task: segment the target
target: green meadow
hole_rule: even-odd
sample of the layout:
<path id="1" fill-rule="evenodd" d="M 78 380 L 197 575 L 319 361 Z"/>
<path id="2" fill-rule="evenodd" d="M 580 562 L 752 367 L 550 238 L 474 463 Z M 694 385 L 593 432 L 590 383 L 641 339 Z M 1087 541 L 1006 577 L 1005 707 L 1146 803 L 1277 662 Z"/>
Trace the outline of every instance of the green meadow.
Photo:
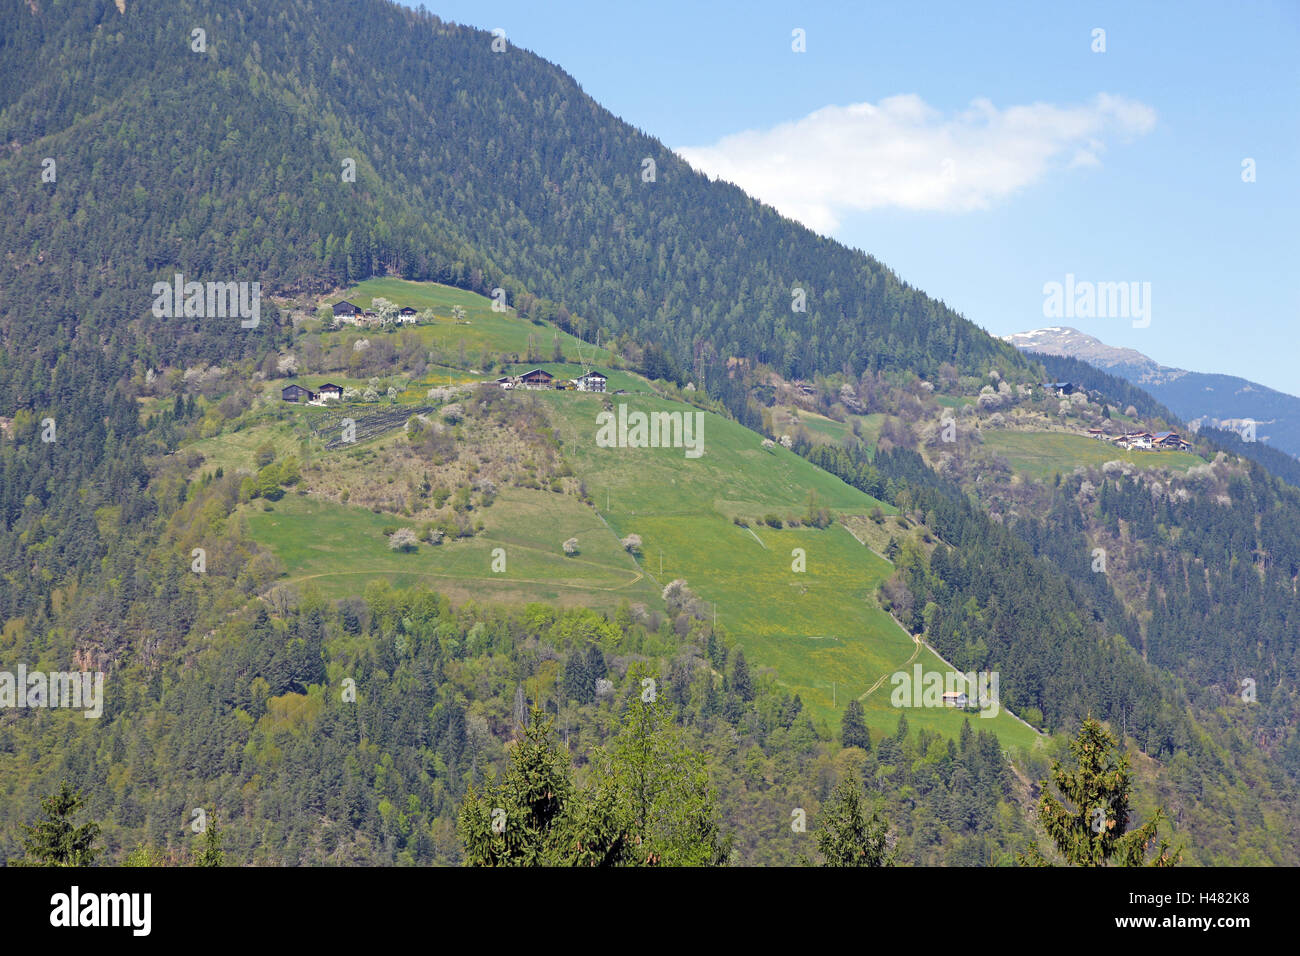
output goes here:
<path id="1" fill-rule="evenodd" d="M 505 487 L 491 506 L 471 513 L 486 526 L 476 536 L 398 553 L 389 548 L 385 528 L 412 526 L 399 517 L 292 492 L 269 506 L 259 498 L 243 508 L 253 537 L 285 563 L 287 585 L 310 583 L 331 597 L 359 593 L 376 577 L 400 586 L 419 583 L 447 594 L 453 601 L 542 602 L 614 611 L 624 599 L 662 608 L 661 588 L 682 577 L 759 668 L 770 668 L 779 684 L 800 696 L 812 717 L 835 727 L 849 698 L 862 699 L 868 725 L 878 732 L 893 732 L 900 712 L 890 702 L 889 675 L 920 661 L 927 671 L 948 669 L 877 606 L 875 591 L 892 567 L 835 521 L 820 529 L 807 522 L 810 506 L 834 518 L 895 511 L 781 447 L 764 448 L 761 436 L 713 413 L 703 412 L 703 455 L 687 459 L 684 448 L 604 448 L 596 446 L 597 417 L 607 402 L 634 410 L 697 413 L 695 408 L 650 394 L 648 382 L 615 370 L 608 385 L 629 391 L 623 396 L 551 391 L 532 392 L 550 408 L 566 456 L 596 504 L 595 511 L 571 495 Z M 288 421 L 263 424 L 193 443 L 212 465 L 252 469 L 254 449 L 268 440 L 281 455 L 298 450 L 303 432 Z M 908 721 L 952 737 L 966 715 L 949 708 L 910 708 Z M 1030 746 L 1037 735 L 1004 713 L 985 722 L 1009 747 Z M 635 533 L 643 540 L 637 559 L 621 548 L 620 538 Z M 566 379 L 581 372 L 580 366 L 545 363 L 542 367 Z M 506 571 L 491 570 L 497 548 L 505 549 Z M 561 543 L 575 536 L 580 553 L 566 557 Z"/>
<path id="2" fill-rule="evenodd" d="M 1038 480 L 1050 479 L 1055 473 L 1068 474 L 1079 466 L 1099 466 L 1108 461 L 1120 460 L 1145 469 L 1165 468 L 1183 473 L 1193 466 L 1204 464 L 1204 460 L 1194 454 L 1178 451 L 1147 451 L 1119 449 L 1109 443 L 1081 435 L 1059 432 L 1026 432 L 988 429 L 983 431 L 984 446 L 1005 457 L 1017 473 Z"/>
<path id="3" fill-rule="evenodd" d="M 486 351 L 494 361 L 500 354 L 527 356 L 530 343 L 541 356 L 551 357 L 557 340 L 566 358 L 577 359 L 579 355 L 587 362 L 607 363 L 610 355 L 606 349 L 598 349 L 549 324 L 537 324 L 519 317 L 512 307 L 501 313 L 492 309 L 492 300 L 477 294 L 432 282 L 416 282 L 393 278 L 379 278 L 364 281 L 326 304 L 331 306 L 344 298 L 363 308 L 369 308 L 376 297 L 386 298 L 400 307 L 409 306 L 418 310 L 432 309 L 436 320 L 431 324 L 399 326 L 399 330 L 409 329 L 420 335 L 426 347 L 447 355 L 457 355 L 463 344 L 467 361 L 476 361 Z M 346 327 L 325 333 L 326 342 L 338 336 L 344 340 L 393 333 Z M 451 309 L 458 306 L 465 311 L 464 322 L 456 322 Z"/>
<path id="4" fill-rule="evenodd" d="M 900 711 L 890 705 L 887 676 L 919 659 L 928 669 L 947 671 L 947 667 L 922 648 L 875 602 L 875 590 L 893 566 L 861 544 L 838 522 L 823 528 L 788 525 L 788 518 L 804 519 L 811 496 L 833 515 L 864 515 L 879 505 L 887 514 L 897 512 L 782 448 L 763 449 L 760 436 L 731 421 L 705 412 L 703 456 L 688 460 L 678 448 L 600 448 L 595 441 L 599 396 L 568 393 L 540 393 L 555 407 L 558 432 L 604 518 L 619 536 L 635 533 L 643 539 L 641 564 L 659 586 L 682 577 L 743 647 L 751 664 L 771 668 L 780 684 L 800 697 L 813 717 L 835 726 L 849 697 L 862 697 L 868 725 L 879 732 L 894 731 Z M 959 732 L 963 716 L 953 709 L 909 709 L 908 718 L 950 736 Z M 986 721 L 1009 746 L 1028 746 L 1037 735 L 1004 714 Z M 628 396 L 629 410 L 689 412 L 691 408 L 656 397 Z M 781 520 L 780 529 L 763 522 L 768 514 Z M 748 529 L 732 522 L 738 515 L 749 521 Z"/>
<path id="5" fill-rule="evenodd" d="M 413 553 L 390 550 L 384 527 L 412 526 L 400 517 L 290 493 L 265 512 L 260 499 L 246 509 L 251 534 L 286 565 L 288 585 L 312 582 L 322 593 L 335 597 L 361 592 L 369 580 L 382 577 L 397 586 L 423 585 L 441 591 L 459 603 L 467 599 L 513 603 L 537 601 L 565 605 L 579 604 L 606 611 L 614 611 L 623 599 L 658 603 L 657 591 L 595 514 L 571 496 L 526 489 L 504 488 L 492 506 L 473 512 L 484 519 L 485 530 L 469 539 L 448 540 L 437 546 L 422 542 Z M 570 557 L 563 554 L 562 543 L 572 536 L 579 540 L 579 553 Z M 505 571 L 492 571 L 496 548 L 505 549 Z"/>

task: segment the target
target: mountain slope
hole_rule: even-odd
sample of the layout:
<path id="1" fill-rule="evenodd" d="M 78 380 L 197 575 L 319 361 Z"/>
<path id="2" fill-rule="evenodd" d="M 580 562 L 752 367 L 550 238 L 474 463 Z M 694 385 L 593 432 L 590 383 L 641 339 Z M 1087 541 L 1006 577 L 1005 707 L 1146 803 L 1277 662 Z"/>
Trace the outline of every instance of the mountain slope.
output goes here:
<path id="1" fill-rule="evenodd" d="M 1236 376 L 1195 372 L 1161 365 L 1137 350 L 1112 347 L 1091 336 L 1068 327 L 1050 327 L 1003 337 L 1022 351 L 1064 356 L 1081 360 L 1123 378 L 1144 389 L 1194 427 L 1198 425 L 1220 426 L 1240 430 L 1247 421 L 1255 422 L 1255 440 L 1268 443 L 1295 456 L 1300 456 L 1300 399 Z"/>
<path id="2" fill-rule="evenodd" d="M 885 802 L 909 861 L 1008 861 L 1028 837 L 997 736 L 957 731 L 958 713 L 918 714 L 918 729 L 961 733 L 960 742 L 914 733 L 863 684 L 896 661 L 879 649 L 922 654 L 882 611 L 964 669 L 1001 672 L 1005 705 L 1067 732 L 1088 712 L 1106 719 L 1184 782 L 1265 722 L 1280 748 L 1299 754 L 1292 703 L 1277 695 L 1199 748 L 1194 726 L 1236 674 L 1198 668 L 1190 686 L 1141 658 L 1137 616 L 1107 609 L 1105 584 L 1067 564 L 1087 566 L 1087 540 L 1072 526 L 1048 559 L 975 503 L 912 452 L 925 385 L 964 389 L 955 404 L 992 418 L 975 395 L 1025 381 L 1032 364 L 861 254 L 812 234 L 730 188 L 695 175 L 657 142 L 601 110 L 561 71 L 523 50 L 492 54 L 487 35 L 381 2 L 239 0 L 223 5 L 31 2 L 0 13 L 0 90 L 0 189 L 11 212 L 0 248 L 0 438 L 0 637 L 12 659 L 106 670 L 111 690 L 102 723 L 63 712 L 0 713 L 1 858 L 11 859 L 48 783 L 63 777 L 89 792 L 117 862 L 139 841 L 180 853 L 188 808 L 214 806 L 229 825 L 231 859 L 243 862 L 456 862 L 455 811 L 466 790 L 499 769 L 528 704 L 547 708 L 579 760 L 606 740 L 634 658 L 647 659 L 718 783 L 749 860 L 793 859 L 788 818 L 855 766 Z M 296 330 L 268 303 L 256 329 L 204 316 L 159 320 L 149 314 L 153 282 L 180 272 L 194 280 L 251 281 L 315 307 L 345 286 L 391 272 L 487 293 L 497 287 L 545 334 L 551 322 L 669 380 L 689 378 L 732 459 L 706 482 L 683 456 L 619 469 L 570 444 L 581 474 L 561 474 L 562 444 L 590 435 L 594 422 L 566 416 L 589 396 L 555 396 L 556 429 L 497 396 L 527 496 L 438 486 L 459 416 L 411 428 L 430 472 L 397 476 L 371 444 L 290 463 L 297 448 L 261 418 L 289 421 L 269 381 L 292 350 L 312 377 L 381 384 L 415 412 L 428 365 L 449 366 L 454 338 Z M 807 451 L 818 473 L 741 426 L 763 424 L 736 357 L 770 363 L 778 373 L 878 391 L 885 403 L 875 448 L 844 423 L 838 442 Z M 539 597 L 562 606 L 584 560 L 603 561 L 599 586 L 656 596 L 617 537 L 638 532 L 720 608 L 716 631 L 705 606 L 657 617 L 609 600 L 600 609 L 488 604 L 472 586 L 497 541 L 527 549 L 512 602 Z M 1268 601 L 1242 601 L 1264 621 L 1294 582 L 1294 563 L 1272 529 L 1293 529 L 1300 506 L 1288 497 L 1268 506 L 1269 535 L 1255 543 L 1246 521 L 1203 521 L 1221 502 L 1207 493 L 1191 507 L 1113 512 L 1116 521 L 1168 525 L 1171 555 L 1196 527 L 1205 552 L 1252 554 L 1273 567 Z M 1295 842 L 1272 840 L 1259 802 L 1293 795 L 1300 762 L 1279 760 L 1266 780 L 1248 754 L 1187 801 L 1202 813 L 1229 790 L 1233 824 L 1267 861 L 1292 860 Z M 839 528 L 789 528 L 811 487 L 845 517 L 880 498 L 899 510 L 872 531 L 894 574 Z M 387 572 L 406 557 L 434 562 L 460 589 L 331 588 L 345 571 Z M 1219 638 L 1199 588 L 1176 596 L 1162 633 L 1199 629 L 1162 659 L 1171 668 Z M 446 501 L 452 543 L 398 554 L 378 536 Z M 873 736 L 842 748 L 833 733 L 844 689 L 864 697 Z M 1294 632 L 1275 622 L 1266 647 L 1288 665 L 1266 674 L 1293 686 Z M 1223 475 L 1228 502 L 1249 502 L 1256 476 L 1234 466 Z M 574 503 L 605 490 L 608 529 Z M 529 336 L 494 337 L 481 327 L 483 347 L 506 352 Z M 1247 859 L 1254 850 L 1227 840 L 1213 858 Z M 805 547 L 811 576 L 794 580 L 794 546 Z M 347 491 L 348 509 L 316 508 L 318 497 Z M 524 528 L 476 521 L 497 506 Z M 554 551 L 563 533 L 579 539 L 576 560 Z M 467 354 L 438 385 L 475 374 Z M 1033 752 L 1018 768 L 1030 779 L 1047 773 Z M 42 158 L 57 159 L 58 180 L 41 182 Z M 808 291 L 809 312 L 791 310 L 793 289 Z M 195 53 L 188 38 L 201 23 L 207 48 Z M 654 182 L 640 179 L 645 157 L 658 161 Z"/>
<path id="3" fill-rule="evenodd" d="M 1015 352 L 893 275 L 876 260 L 797 226 L 729 185 L 707 181 L 662 145 L 601 109 L 568 75 L 526 50 L 491 51 L 491 36 L 377 0 L 343 4 L 243 0 L 221 15 L 197 3 L 93 5 L 66 17 L 58 6 L 35 4 L 4 13 L 0 71 L 27 80 L 0 99 L 0 142 L 6 143 L 0 181 L 20 224 L 3 238 L 8 273 L 27 277 L 16 292 L 27 304 L 75 311 L 79 324 L 97 315 L 118 323 L 144 314 L 150 282 L 177 269 L 196 279 L 259 279 L 270 288 L 326 287 L 390 270 L 487 292 L 499 286 L 528 314 L 536 295 L 563 326 L 591 339 L 597 329 L 664 345 L 686 374 L 725 393 L 720 371 L 729 355 L 769 361 L 793 377 L 843 368 L 909 368 L 927 375 L 945 360 L 981 374 L 990 362 L 1023 367 Z M 59 159 L 59 181 L 33 189 L 31 172 L 45 155 Z M 69 262 L 74 243 L 85 263 L 80 283 L 46 270 Z M 194 23 L 206 25 L 206 51 L 196 54 L 185 41 Z M 213 190 L 242 197 L 233 203 L 194 202 Z M 169 340 L 147 321 L 137 329 L 145 342 Z M 807 312 L 791 310 L 795 288 L 806 290 Z M 646 157 L 658 164 L 653 183 L 640 176 Z M 356 182 L 342 182 L 343 163 L 355 160 Z M 267 242 L 261 230 L 272 222 L 283 241 Z"/>

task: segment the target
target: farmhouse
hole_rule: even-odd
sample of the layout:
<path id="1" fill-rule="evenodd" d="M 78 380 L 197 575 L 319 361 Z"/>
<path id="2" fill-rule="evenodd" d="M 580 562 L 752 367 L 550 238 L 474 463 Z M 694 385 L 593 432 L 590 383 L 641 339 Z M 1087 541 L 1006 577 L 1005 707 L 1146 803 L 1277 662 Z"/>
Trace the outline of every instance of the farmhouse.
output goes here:
<path id="1" fill-rule="evenodd" d="M 398 322 L 405 324 L 411 324 L 416 322 L 417 310 L 409 306 L 400 309 L 397 315 Z"/>
<path id="2" fill-rule="evenodd" d="M 1151 438 L 1151 446 L 1161 449 L 1184 450 L 1190 448 L 1190 443 L 1183 439 L 1178 433 L 1171 431 L 1163 431 L 1154 434 Z"/>
<path id="3" fill-rule="evenodd" d="M 589 371 L 573 381 L 579 391 L 590 392 L 606 392 L 607 377 L 600 373 L 595 371 Z"/>
<path id="4" fill-rule="evenodd" d="M 517 378 L 510 376 L 504 376 L 494 380 L 492 383 L 503 389 L 512 389 L 516 387 L 517 383 Z"/>
<path id="5" fill-rule="evenodd" d="M 282 400 L 289 402 L 310 402 L 316 400 L 317 394 L 308 389 L 296 384 L 285 386 L 282 390 Z"/>
<path id="6" fill-rule="evenodd" d="M 539 389 L 547 389 L 552 387 L 553 380 L 553 376 L 544 370 L 540 369 L 533 369 L 518 377 L 518 384 L 524 388 Z"/>
<path id="7" fill-rule="evenodd" d="M 1112 439 L 1118 447 L 1127 449 L 1151 450 L 1153 437 L 1150 432 L 1130 432 Z"/>
<path id="8" fill-rule="evenodd" d="M 343 387 L 332 383 L 324 383 L 319 390 L 319 396 L 321 400 L 342 400 L 343 392 Z"/>
<path id="9" fill-rule="evenodd" d="M 333 314 L 336 319 L 346 316 L 355 317 L 361 314 L 362 310 L 359 307 L 347 300 L 343 300 L 333 305 Z"/>
<path id="10" fill-rule="evenodd" d="M 1104 430 L 1100 428 L 1088 428 L 1087 432 L 1089 436 L 1100 440 L 1105 438 Z"/>
<path id="11" fill-rule="evenodd" d="M 968 703 L 968 699 L 965 692 L 957 691 L 949 691 L 942 695 L 944 705 L 961 708 L 967 707 Z"/>
<path id="12" fill-rule="evenodd" d="M 1065 382 L 1046 382 L 1040 383 L 1040 387 L 1046 389 L 1055 394 L 1062 395 L 1069 395 L 1078 389 L 1073 383 Z"/>

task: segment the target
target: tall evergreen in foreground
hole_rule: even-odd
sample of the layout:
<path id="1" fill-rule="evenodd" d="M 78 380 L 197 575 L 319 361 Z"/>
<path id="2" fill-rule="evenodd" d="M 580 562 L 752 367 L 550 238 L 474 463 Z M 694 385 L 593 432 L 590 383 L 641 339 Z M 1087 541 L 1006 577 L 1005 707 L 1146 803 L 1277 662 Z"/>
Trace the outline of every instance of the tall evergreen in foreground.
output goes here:
<path id="1" fill-rule="evenodd" d="M 827 867 L 877 867 L 894 865 L 896 851 L 889 848 L 888 825 L 873 812 L 868 817 L 861 787 L 853 777 L 846 776 L 835 788 L 822 814 L 817 834 L 817 845 Z"/>
<path id="2" fill-rule="evenodd" d="M 1039 820 L 1067 864 L 1082 866 L 1148 866 L 1147 851 L 1157 841 L 1159 825 L 1166 818 L 1159 808 L 1147 823 L 1128 833 L 1131 774 L 1127 754 L 1117 752 L 1117 742 L 1099 722 L 1089 717 L 1069 747 L 1078 767 L 1073 772 L 1064 768 L 1058 760 L 1053 762 L 1051 778 L 1064 801 L 1053 794 L 1047 781 L 1042 782 L 1042 792 L 1037 809 Z M 1170 853 L 1169 841 L 1161 839 L 1154 859 L 1148 865 L 1173 867 L 1179 860 L 1181 850 Z M 1033 865 L 1052 865 L 1032 841 L 1021 863 Z"/>
<path id="3" fill-rule="evenodd" d="M 481 792 L 471 789 L 461 807 L 458 825 L 467 864 L 483 866 L 555 866 L 722 865 L 728 858 L 731 843 L 720 835 L 713 793 L 703 757 L 687 749 L 672 722 L 670 710 L 658 698 L 652 681 L 642 681 L 642 694 L 630 701 L 619 733 L 607 749 L 596 751 L 593 761 L 599 782 L 585 789 L 575 785 L 568 753 L 552 739 L 552 720 L 535 707 L 521 740 L 515 745 L 504 781 Z"/>
<path id="4" fill-rule="evenodd" d="M 88 866 L 94 863 L 100 851 L 94 845 L 100 835 L 100 826 L 92 820 L 77 827 L 71 821 L 85 803 L 79 791 L 73 791 L 66 780 L 61 783 L 59 791 L 42 800 L 42 808 L 47 818 L 33 826 L 23 825 L 28 834 L 24 844 L 26 856 L 20 865 L 37 866 Z"/>

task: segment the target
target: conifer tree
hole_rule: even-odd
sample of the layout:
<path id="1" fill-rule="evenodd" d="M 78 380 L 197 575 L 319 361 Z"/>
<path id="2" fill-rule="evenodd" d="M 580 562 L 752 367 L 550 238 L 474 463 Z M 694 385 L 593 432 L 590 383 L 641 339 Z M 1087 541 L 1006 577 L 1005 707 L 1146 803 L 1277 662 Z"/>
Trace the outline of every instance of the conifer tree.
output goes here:
<path id="1" fill-rule="evenodd" d="M 42 800 L 40 805 L 48 818 L 33 826 L 23 825 L 28 834 L 24 841 L 25 857 L 22 865 L 39 866 L 87 866 L 94 863 L 100 852 L 94 845 L 100 834 L 100 826 L 92 821 L 74 827 L 71 819 L 85 804 L 79 791 L 74 791 L 66 780 L 61 783 L 59 791 Z"/>
<path id="2" fill-rule="evenodd" d="M 872 751 L 870 736 L 864 721 L 862 707 L 858 700 L 852 699 L 846 706 L 841 726 L 841 742 L 843 747 L 858 747 L 868 752 Z"/>
<path id="3" fill-rule="evenodd" d="M 731 689 L 741 701 L 750 702 L 754 697 L 754 688 L 743 650 L 737 648 L 733 661 L 731 677 Z"/>
<path id="4" fill-rule="evenodd" d="M 194 865 L 200 867 L 220 867 L 225 865 L 225 859 L 223 847 L 223 833 L 215 818 L 208 823 L 204 832 L 203 847 L 195 854 Z"/>
<path id="5" fill-rule="evenodd" d="M 551 739 L 552 720 L 535 707 L 521 739 L 512 748 L 510 767 L 503 781 L 480 794 L 472 787 L 461 806 L 459 826 L 468 864 L 484 866 L 511 866 L 562 865 L 576 847 L 571 801 L 574 791 L 568 754 L 560 752 Z"/>
<path id="6" fill-rule="evenodd" d="M 1179 862 L 1181 850 L 1171 852 L 1169 841 L 1161 838 L 1155 856 L 1148 864 L 1147 851 L 1157 841 L 1159 824 L 1167 818 L 1159 807 L 1148 822 L 1128 833 L 1131 777 L 1128 755 L 1117 751 L 1116 741 L 1100 723 L 1091 717 L 1085 720 L 1076 739 L 1070 743 L 1070 751 L 1078 767 L 1072 772 L 1054 760 L 1050 779 L 1061 796 L 1057 797 L 1045 779 L 1041 784 L 1042 793 L 1037 810 L 1040 823 L 1067 864 L 1081 866 L 1172 866 Z M 1021 864 L 1052 865 L 1034 842 L 1030 843 L 1027 854 L 1020 858 Z"/>
<path id="7" fill-rule="evenodd" d="M 868 817 L 861 788 L 855 779 L 846 775 L 835 788 L 822 811 L 816 835 L 818 849 L 827 867 L 874 867 L 894 865 L 896 851 L 890 851 L 888 844 L 888 825 L 873 812 Z"/>
<path id="8" fill-rule="evenodd" d="M 605 752 L 598 752 L 595 764 L 601 768 L 601 777 L 610 783 L 627 815 L 632 862 L 642 865 L 713 865 L 725 862 L 730 843 L 722 838 L 716 820 L 714 797 L 704 758 L 687 746 L 680 731 L 674 725 L 670 706 L 645 680 L 652 673 L 643 664 L 629 671 L 633 693 L 619 733 Z"/>

